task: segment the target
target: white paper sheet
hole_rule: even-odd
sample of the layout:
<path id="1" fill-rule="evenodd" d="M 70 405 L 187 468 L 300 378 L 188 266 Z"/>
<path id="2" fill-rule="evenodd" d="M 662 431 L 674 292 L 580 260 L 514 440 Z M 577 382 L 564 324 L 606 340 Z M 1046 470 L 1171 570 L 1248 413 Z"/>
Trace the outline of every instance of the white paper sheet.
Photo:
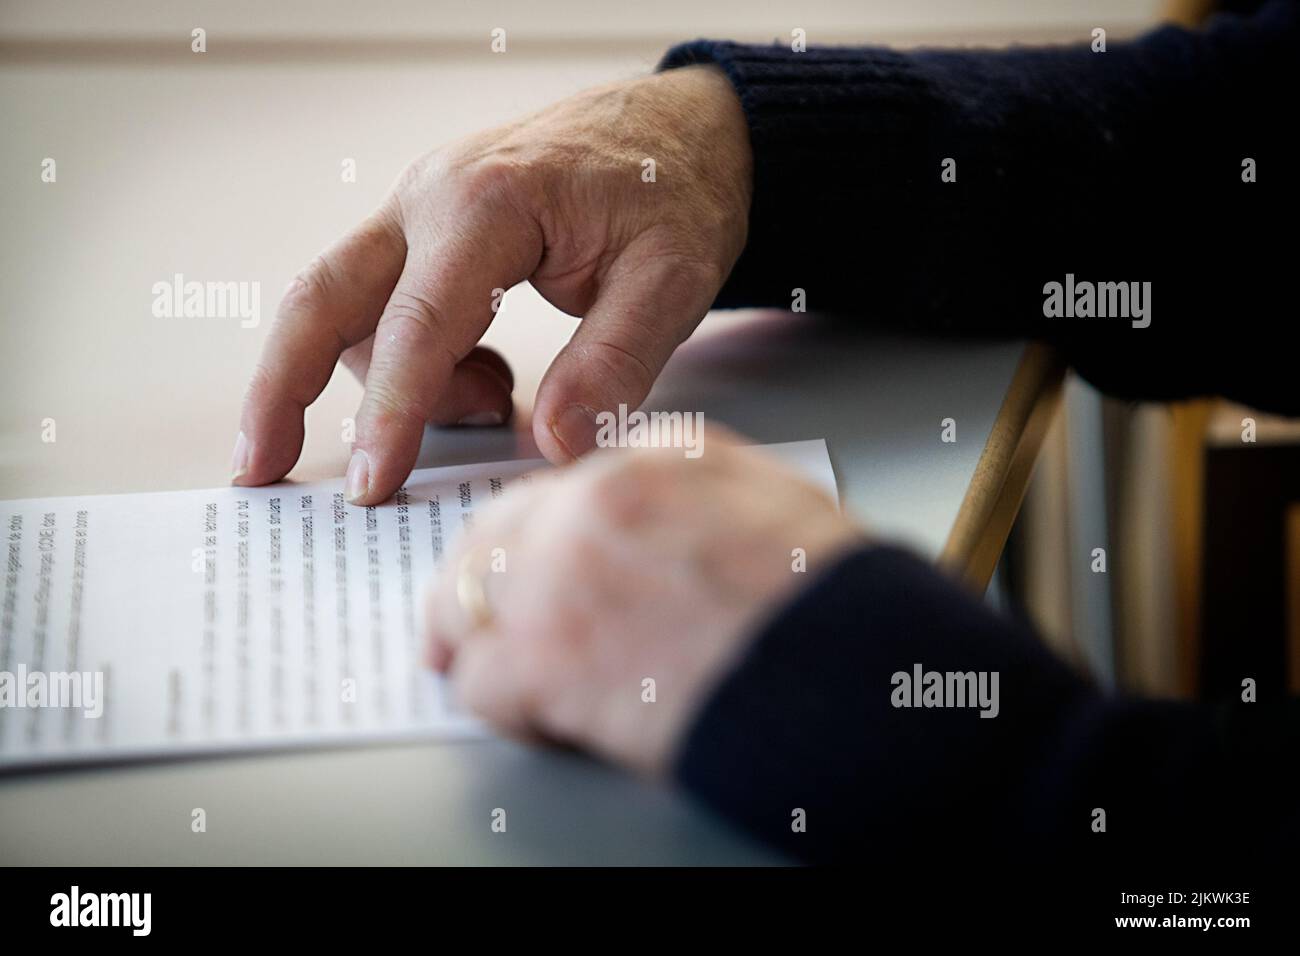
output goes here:
<path id="1" fill-rule="evenodd" d="M 299 485 L 0 501 L 6 561 L 0 588 L 0 769 L 52 763 L 419 737 L 458 737 L 483 731 L 457 708 L 441 678 L 421 666 L 422 589 L 454 534 L 510 481 L 544 464 L 524 461 L 416 470 L 393 501 L 364 509 L 344 503 L 341 479 Z M 824 440 L 765 446 L 835 495 L 835 481 Z"/>

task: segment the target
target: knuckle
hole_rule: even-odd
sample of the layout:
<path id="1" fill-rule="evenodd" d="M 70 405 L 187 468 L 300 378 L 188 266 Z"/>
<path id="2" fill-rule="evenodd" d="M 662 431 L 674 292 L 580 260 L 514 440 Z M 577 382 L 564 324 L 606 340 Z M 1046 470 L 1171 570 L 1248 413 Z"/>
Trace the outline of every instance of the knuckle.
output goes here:
<path id="1" fill-rule="evenodd" d="M 516 163 L 499 156 L 492 156 L 478 160 L 464 170 L 459 177 L 459 185 L 473 197 L 498 198 L 509 193 L 518 181 L 520 171 Z"/>
<path id="2" fill-rule="evenodd" d="M 593 479 L 588 495 L 589 507 L 598 519 L 618 529 L 630 529 L 640 525 L 651 515 L 659 512 L 664 502 L 672 495 L 675 483 L 674 458 L 648 449 L 632 449 L 620 454 L 615 465 Z"/>
<path id="3" fill-rule="evenodd" d="M 436 154 L 425 154 L 407 164 L 399 174 L 392 191 L 396 195 L 400 195 L 421 190 L 431 177 L 435 175 L 439 164 Z"/>
<path id="4" fill-rule="evenodd" d="M 593 341 L 586 352 L 585 358 L 601 368 L 622 394 L 635 395 L 639 398 L 654 380 L 655 374 L 650 364 L 631 349 L 605 339 Z"/>
<path id="5" fill-rule="evenodd" d="M 279 310 L 281 314 L 309 309 L 326 299 L 328 290 L 334 282 L 332 267 L 324 256 L 318 254 L 308 265 L 298 272 L 287 288 L 281 300 Z"/>
<path id="6" fill-rule="evenodd" d="M 672 277 L 671 288 L 678 290 L 697 288 L 721 288 L 743 246 L 743 232 L 740 247 L 734 243 L 735 230 L 710 212 L 710 203 L 691 203 L 684 205 L 664 220 L 647 229 L 643 235 L 642 267 Z"/>
<path id="7" fill-rule="evenodd" d="M 415 396 L 402 394 L 380 379 L 370 375 L 366 388 L 366 401 L 369 407 L 368 418 L 378 423 L 397 422 L 403 424 L 418 423 L 422 426 L 428 417 L 428 411 Z"/>
<path id="8" fill-rule="evenodd" d="M 383 319 L 386 326 L 400 325 L 405 326 L 409 333 L 426 333 L 437 338 L 445 324 L 433 302 L 422 294 L 408 288 L 399 288 L 394 290 L 389 300 Z M 398 329 L 388 329 L 392 332 L 402 331 Z"/>
<path id="9" fill-rule="evenodd" d="M 308 379 L 274 376 L 265 359 L 260 359 L 255 366 L 246 389 L 243 402 L 246 409 L 262 412 L 289 408 L 295 406 L 305 408 L 313 401 L 315 383 Z"/>
<path id="10" fill-rule="evenodd" d="M 529 222 L 527 211 L 539 208 L 544 190 L 544 162 L 529 150 L 499 142 L 475 150 L 449 164 L 447 172 L 449 185 L 458 203 L 467 208 L 485 208 L 508 215 L 517 223 Z"/>
<path id="11" fill-rule="evenodd" d="M 679 295 L 697 289 L 721 289 L 740 250 L 726 249 L 720 239 L 694 237 L 668 246 L 657 255 L 646 256 L 661 272 L 671 276 L 671 290 Z"/>
<path id="12" fill-rule="evenodd" d="M 395 249 L 405 249 L 407 243 L 399 211 L 394 203 L 386 201 L 364 221 L 351 238 L 355 244 L 354 255 L 369 268 L 378 268 L 393 255 Z"/>
<path id="13" fill-rule="evenodd" d="M 678 268 L 680 279 L 685 288 L 721 288 L 730 272 L 730 265 L 722 262 L 719 257 L 711 253 L 707 253 L 684 257 Z M 732 259 L 739 255 L 739 248 L 731 258 Z"/>
<path id="14" fill-rule="evenodd" d="M 413 349 L 425 346 L 429 352 L 445 363 L 447 372 L 458 363 L 459 357 L 450 345 L 450 331 L 441 311 L 431 300 L 417 292 L 407 289 L 398 289 L 393 292 L 377 330 L 386 341 Z"/>

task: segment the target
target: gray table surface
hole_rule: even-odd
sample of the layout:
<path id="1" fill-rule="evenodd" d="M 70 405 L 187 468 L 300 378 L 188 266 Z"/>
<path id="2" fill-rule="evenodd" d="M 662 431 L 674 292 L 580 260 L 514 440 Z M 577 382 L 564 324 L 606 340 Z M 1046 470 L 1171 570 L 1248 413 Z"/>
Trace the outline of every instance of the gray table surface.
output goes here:
<path id="1" fill-rule="evenodd" d="M 11 863 L 110 864 L 258 863 L 529 864 L 744 864 L 780 861 L 667 787 L 638 781 L 579 755 L 535 750 L 498 740 L 409 744 L 58 771 L 0 777 L 0 861 Z M 936 554 L 951 524 L 1020 353 L 1017 344 L 973 347 L 923 341 L 827 334 L 804 317 L 757 315 L 699 335 L 679 351 L 648 405 L 701 411 L 763 442 L 826 437 L 844 504 L 883 532 L 903 537 L 924 553 Z M 429 432 L 421 464 L 531 455 L 523 418 L 513 432 Z M 939 420 L 957 418 L 958 443 L 939 442 Z M 207 832 L 190 832 L 191 811 L 205 809 Z M 497 807 L 506 810 L 506 833 L 492 833 L 490 823 Z"/>

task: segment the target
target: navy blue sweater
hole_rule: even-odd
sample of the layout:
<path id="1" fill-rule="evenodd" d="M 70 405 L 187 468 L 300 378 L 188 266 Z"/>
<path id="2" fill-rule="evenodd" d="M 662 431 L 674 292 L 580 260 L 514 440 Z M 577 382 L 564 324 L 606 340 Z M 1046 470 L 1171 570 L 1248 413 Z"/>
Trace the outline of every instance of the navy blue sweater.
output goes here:
<path id="1" fill-rule="evenodd" d="M 670 50 L 661 68 L 711 61 L 723 69 L 739 94 L 749 125 L 756 172 L 749 239 L 717 306 L 790 306 L 792 289 L 803 288 L 810 310 L 971 334 L 1030 336 L 1054 342 L 1077 370 L 1108 394 L 1153 399 L 1215 394 L 1286 414 L 1300 413 L 1294 349 L 1282 348 L 1295 306 L 1287 291 L 1297 204 L 1291 138 L 1300 19 L 1295 2 L 1270 2 L 1248 18 L 1218 17 L 1203 32 L 1164 27 L 1134 42 L 1002 51 L 892 51 L 876 47 L 807 50 L 697 40 Z M 917 559 L 893 548 L 874 546 L 843 560 L 770 622 L 697 716 L 676 763 L 679 781 L 723 814 L 799 859 L 836 862 L 905 846 L 983 847 L 1034 855 L 1081 852 L 1096 860 L 1160 846 L 1271 846 L 1300 841 L 1300 800 L 1276 773 L 1300 752 L 1296 702 L 1204 706 L 1113 698 L 1058 661 L 1027 629 L 995 615 Z M 895 708 L 892 675 L 918 665 L 940 672 L 1000 672 L 1000 714 L 983 720 L 974 709 Z M 1047 317 L 1044 286 L 1069 274 L 1084 282 L 1151 282 L 1150 326 L 1117 319 Z M 955 160 L 955 182 L 941 177 L 945 159 Z M 1105 837 L 1096 832 L 1097 809 L 1105 810 Z"/>

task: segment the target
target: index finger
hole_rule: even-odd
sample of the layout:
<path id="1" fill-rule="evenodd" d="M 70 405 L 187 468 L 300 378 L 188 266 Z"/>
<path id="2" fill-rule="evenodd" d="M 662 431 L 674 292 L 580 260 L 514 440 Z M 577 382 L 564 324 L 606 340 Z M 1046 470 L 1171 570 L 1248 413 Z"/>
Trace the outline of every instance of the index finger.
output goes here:
<path id="1" fill-rule="evenodd" d="M 327 249 L 291 282 L 278 308 L 277 315 L 245 396 L 232 464 L 232 484 L 259 485 L 281 480 L 297 461 L 303 445 L 303 412 L 324 390 L 342 351 L 373 333 L 385 303 L 399 277 L 407 246 L 396 215 L 384 208 Z"/>

